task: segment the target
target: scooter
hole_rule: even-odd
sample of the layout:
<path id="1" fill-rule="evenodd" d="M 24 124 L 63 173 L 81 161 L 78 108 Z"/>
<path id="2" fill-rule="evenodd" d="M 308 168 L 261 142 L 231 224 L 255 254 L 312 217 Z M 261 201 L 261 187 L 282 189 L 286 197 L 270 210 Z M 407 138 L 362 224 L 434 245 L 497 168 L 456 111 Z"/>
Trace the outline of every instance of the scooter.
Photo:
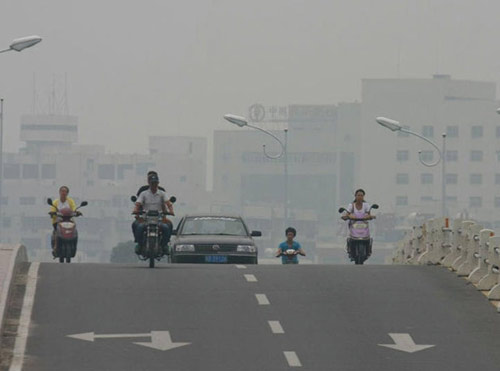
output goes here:
<path id="1" fill-rule="evenodd" d="M 69 208 L 58 209 L 53 203 L 52 199 L 48 197 L 47 203 L 56 209 L 56 212 L 49 212 L 50 216 L 57 215 L 57 226 L 51 237 L 51 242 L 54 258 L 59 258 L 59 263 L 71 263 L 71 258 L 75 257 L 77 248 L 78 234 L 75 223 L 73 218 L 83 215 L 76 210 L 87 205 L 87 201 L 83 201 L 79 207 L 74 211 Z"/>
<path id="2" fill-rule="evenodd" d="M 281 254 L 275 256 L 278 258 L 285 256 L 286 258 L 283 263 L 284 264 L 297 264 L 295 263 L 294 262 L 294 257 L 301 254 L 298 253 L 298 250 L 292 249 L 288 249 L 286 250 L 281 252 Z"/>
<path id="3" fill-rule="evenodd" d="M 348 218 L 349 226 L 349 236 L 347 239 L 347 243 L 349 258 L 357 265 L 361 265 L 368 259 L 371 254 L 373 241 L 370 236 L 369 225 L 369 220 L 361 218 Z M 347 212 L 350 216 L 351 214 L 346 209 L 342 207 L 338 211 L 342 214 Z M 368 213 L 373 209 L 377 209 L 380 207 L 376 204 L 373 204 L 368 211 Z"/>
<path id="4" fill-rule="evenodd" d="M 153 210 L 146 211 L 148 212 L 142 211 L 133 214 L 138 216 L 146 224 L 145 233 L 145 245 L 140 247 L 139 259 L 149 261 L 149 267 L 154 268 L 155 264 L 155 260 L 160 261 L 164 254 L 164 253 L 160 245 L 161 235 L 161 231 L 159 228 L 159 224 L 164 221 L 167 215 L 173 215 L 169 213 L 165 213 Z M 176 197 L 172 196 L 169 200 L 172 204 L 176 202 Z M 131 201 L 136 203 L 137 197 L 135 196 L 131 196 Z"/>

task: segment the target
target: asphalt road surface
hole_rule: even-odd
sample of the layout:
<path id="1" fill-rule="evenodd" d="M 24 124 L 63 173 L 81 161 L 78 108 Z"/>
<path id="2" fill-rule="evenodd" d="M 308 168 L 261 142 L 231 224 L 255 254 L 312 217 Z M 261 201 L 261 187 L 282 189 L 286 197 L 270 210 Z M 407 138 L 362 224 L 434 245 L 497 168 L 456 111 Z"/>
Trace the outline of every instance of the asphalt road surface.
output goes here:
<path id="1" fill-rule="evenodd" d="M 23 370 L 51 371 L 116 370 L 208 371 L 239 370 L 287 370 L 300 367 L 305 370 L 500 370 L 500 315 L 481 293 L 465 281 L 442 267 L 412 266 L 297 265 L 293 266 L 165 265 L 150 269 L 139 263 L 135 265 L 41 264 Z M 398 349 L 417 350 L 416 345 L 434 345 L 411 353 Z M 395 345 L 396 350 L 379 344 Z M 177 343 L 177 348 L 167 349 Z"/>

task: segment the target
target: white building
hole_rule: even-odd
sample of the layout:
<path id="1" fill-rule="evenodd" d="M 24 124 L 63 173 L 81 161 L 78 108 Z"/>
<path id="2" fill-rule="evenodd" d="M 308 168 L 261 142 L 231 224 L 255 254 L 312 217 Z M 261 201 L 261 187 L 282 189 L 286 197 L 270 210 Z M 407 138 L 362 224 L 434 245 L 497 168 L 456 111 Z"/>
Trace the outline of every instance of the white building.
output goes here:
<path id="1" fill-rule="evenodd" d="M 446 202 L 450 217 L 466 210 L 474 218 L 495 223 L 495 227 L 500 227 L 500 118 L 496 113 L 498 105 L 496 98 L 496 83 L 454 80 L 449 75 L 436 75 L 431 79 L 365 79 L 362 83 L 362 143 L 360 149 L 360 180 L 358 185 L 366 188 L 370 200 L 379 202 L 383 211 L 393 211 L 398 215 L 403 216 L 415 211 L 423 214 L 440 215 L 441 205 L 442 162 L 433 167 L 427 167 L 419 163 L 418 151 L 423 149 L 422 156 L 428 162 L 436 162 L 438 155 L 431 145 L 413 135 L 396 134 L 377 124 L 374 118 L 381 116 L 396 119 L 413 131 L 424 136 L 442 146 L 442 133 L 446 133 Z"/>

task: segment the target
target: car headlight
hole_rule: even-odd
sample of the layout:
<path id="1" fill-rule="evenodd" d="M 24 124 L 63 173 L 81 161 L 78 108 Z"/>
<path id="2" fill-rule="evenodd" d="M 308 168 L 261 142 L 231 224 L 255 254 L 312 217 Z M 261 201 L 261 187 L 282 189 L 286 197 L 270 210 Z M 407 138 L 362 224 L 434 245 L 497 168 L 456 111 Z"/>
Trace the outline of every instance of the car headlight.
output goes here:
<path id="1" fill-rule="evenodd" d="M 195 246 L 191 244 L 180 244 L 175 246 L 175 251 L 183 251 L 194 252 L 195 250 Z"/>
<path id="2" fill-rule="evenodd" d="M 236 251 L 239 252 L 249 252 L 253 253 L 257 250 L 255 246 L 251 245 L 238 245 Z"/>

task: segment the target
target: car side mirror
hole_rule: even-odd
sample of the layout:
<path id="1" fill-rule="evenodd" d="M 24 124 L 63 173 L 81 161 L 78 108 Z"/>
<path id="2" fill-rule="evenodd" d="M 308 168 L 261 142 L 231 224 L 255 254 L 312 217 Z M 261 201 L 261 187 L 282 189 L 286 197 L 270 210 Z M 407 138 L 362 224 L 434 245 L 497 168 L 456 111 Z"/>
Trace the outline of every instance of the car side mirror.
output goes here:
<path id="1" fill-rule="evenodd" d="M 172 235 L 177 235 L 177 229 L 173 229 L 172 231 Z"/>
<path id="2" fill-rule="evenodd" d="M 88 205 L 88 202 L 86 201 L 82 201 L 80 207 L 83 207 Z"/>
<path id="3" fill-rule="evenodd" d="M 47 200 L 47 204 L 51 206 L 53 206 L 53 202 L 51 198 L 48 198 Z"/>
<path id="4" fill-rule="evenodd" d="M 262 232 L 260 231 L 252 231 L 251 234 L 252 237 L 260 237 L 262 236 Z"/>
<path id="5" fill-rule="evenodd" d="M 130 197 L 132 198 L 130 198 L 132 202 L 136 203 L 135 202 L 137 201 L 137 197 L 134 195 L 132 196 Z"/>

